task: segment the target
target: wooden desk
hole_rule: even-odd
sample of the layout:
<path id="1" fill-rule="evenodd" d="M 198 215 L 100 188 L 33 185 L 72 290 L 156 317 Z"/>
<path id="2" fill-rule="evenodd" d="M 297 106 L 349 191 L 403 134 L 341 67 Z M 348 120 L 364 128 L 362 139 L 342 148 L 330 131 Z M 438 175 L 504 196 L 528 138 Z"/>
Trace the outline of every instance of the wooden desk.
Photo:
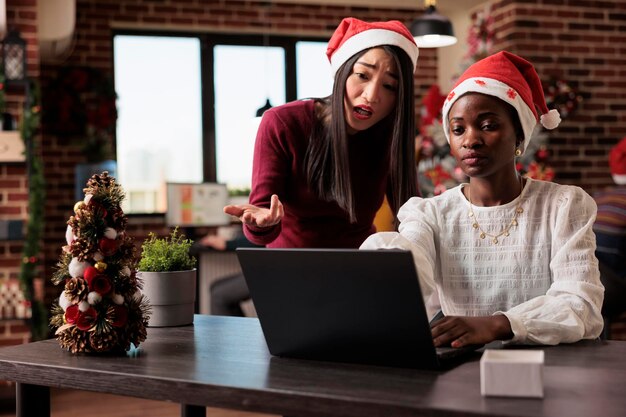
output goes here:
<path id="1" fill-rule="evenodd" d="M 206 406 L 297 416 L 490 416 L 619 417 L 626 415 L 626 342 L 584 342 L 571 346 L 545 347 L 545 399 L 486 398 L 481 396 L 478 357 L 447 372 L 424 371 L 294 360 L 270 357 L 257 319 L 208 316 L 196 316 L 194 326 L 149 329 L 148 338 L 141 348 L 123 357 L 72 355 L 60 349 L 56 339 L 0 349 L 0 378 L 18 382 L 18 417 L 49 415 L 49 387 L 70 388 L 190 404 L 181 408 L 184 416 L 204 416 Z"/>

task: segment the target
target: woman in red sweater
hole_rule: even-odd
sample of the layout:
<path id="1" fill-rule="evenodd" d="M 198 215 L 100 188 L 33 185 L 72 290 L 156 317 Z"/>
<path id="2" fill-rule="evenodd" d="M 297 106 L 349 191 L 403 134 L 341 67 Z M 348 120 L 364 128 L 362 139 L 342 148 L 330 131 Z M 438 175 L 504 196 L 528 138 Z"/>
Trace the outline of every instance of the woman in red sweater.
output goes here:
<path id="1" fill-rule="evenodd" d="M 335 79 L 333 91 L 330 97 L 291 102 L 265 111 L 257 135 L 253 161 L 252 188 L 249 204 L 226 206 L 224 211 L 241 219 L 246 237 L 253 243 L 270 247 L 358 247 L 366 237 L 376 231 L 372 221 L 386 194 L 393 213 L 407 200 L 418 193 L 414 156 L 414 72 L 418 55 L 418 49 L 411 34 L 400 21 L 368 23 L 354 18 L 347 18 L 342 21 L 329 41 L 327 53 Z"/>

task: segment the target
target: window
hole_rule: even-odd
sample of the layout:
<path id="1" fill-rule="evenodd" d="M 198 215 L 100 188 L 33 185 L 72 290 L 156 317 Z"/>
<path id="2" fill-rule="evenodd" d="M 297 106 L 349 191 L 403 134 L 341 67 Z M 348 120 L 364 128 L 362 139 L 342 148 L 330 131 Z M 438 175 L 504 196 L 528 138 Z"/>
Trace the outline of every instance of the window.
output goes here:
<path id="1" fill-rule="evenodd" d="M 166 208 L 164 188 L 166 182 L 199 182 L 203 181 L 202 158 L 202 130 L 200 56 L 200 44 L 198 38 L 129 36 L 116 36 L 114 40 L 115 82 L 118 99 L 117 146 L 118 179 L 127 193 L 124 210 L 128 212 L 164 212 Z"/>
<path id="2" fill-rule="evenodd" d="M 259 120 L 254 115 L 268 100 L 273 107 L 298 98 L 322 97 L 330 94 L 332 87 L 329 65 L 325 55 L 327 41 L 286 37 L 272 37 L 264 43 L 262 36 L 232 35 L 137 34 L 120 32 L 114 35 L 115 88 L 118 96 L 117 148 L 118 180 L 126 190 L 127 196 L 124 209 L 128 213 L 162 213 L 166 211 L 166 182 L 183 182 L 188 183 L 219 182 L 238 189 L 250 187 L 253 149 Z"/>
<path id="3" fill-rule="evenodd" d="M 254 143 L 259 120 L 255 119 L 256 111 L 268 101 L 274 106 L 286 103 L 285 78 L 285 52 L 283 48 L 276 47 L 225 45 L 216 45 L 214 51 L 215 122 L 217 182 L 225 183 L 232 188 L 249 188 L 250 182 Z"/>
<path id="4" fill-rule="evenodd" d="M 327 42 L 319 42 L 301 41 L 296 43 L 297 95 L 298 98 L 323 97 L 329 96 L 332 92 L 333 81 L 330 70 L 330 66 L 326 56 Z"/>

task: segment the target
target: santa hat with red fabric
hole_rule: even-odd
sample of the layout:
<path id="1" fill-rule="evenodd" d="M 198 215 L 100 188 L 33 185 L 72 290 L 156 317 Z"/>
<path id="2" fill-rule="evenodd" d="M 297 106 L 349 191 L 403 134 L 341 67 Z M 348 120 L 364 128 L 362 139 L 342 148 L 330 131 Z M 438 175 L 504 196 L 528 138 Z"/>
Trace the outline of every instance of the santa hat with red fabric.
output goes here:
<path id="1" fill-rule="evenodd" d="M 609 156 L 609 164 L 611 172 L 613 179 L 616 184 L 622 185 L 626 184 L 626 136 L 616 145 L 611 149 Z"/>
<path id="2" fill-rule="evenodd" d="M 380 22 L 367 22 L 351 17 L 342 20 L 329 41 L 326 54 L 331 64 L 331 70 L 333 76 L 342 65 L 355 54 L 369 48 L 386 45 L 393 45 L 398 47 L 405 51 L 413 63 L 416 67 L 419 51 L 413 37 L 407 28 L 402 22 L 395 20 Z"/>
<path id="3" fill-rule="evenodd" d="M 450 142 L 448 114 L 455 101 L 464 94 L 471 92 L 476 92 L 496 97 L 513 106 L 518 113 L 524 134 L 523 151 L 527 148 L 535 126 L 539 123 L 547 129 L 553 129 L 557 127 L 561 120 L 559 113 L 555 109 L 549 110 L 547 107 L 541 81 L 532 64 L 526 60 L 516 55 L 506 51 L 502 51 L 476 62 L 463 73 L 444 102 L 442 113 L 444 133 Z"/>

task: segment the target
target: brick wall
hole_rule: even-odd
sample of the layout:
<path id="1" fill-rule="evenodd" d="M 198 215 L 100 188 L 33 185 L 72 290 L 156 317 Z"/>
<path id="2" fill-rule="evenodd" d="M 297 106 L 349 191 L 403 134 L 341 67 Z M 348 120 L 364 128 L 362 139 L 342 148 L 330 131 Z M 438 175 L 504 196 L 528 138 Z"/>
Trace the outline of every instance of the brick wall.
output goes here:
<path id="1" fill-rule="evenodd" d="M 565 80 L 582 95 L 583 100 L 574 116 L 565 119 L 558 129 L 548 134 L 552 157 L 551 161 L 557 173 L 556 182 L 579 185 L 591 193 L 612 183 L 607 164 L 609 149 L 626 134 L 626 3 L 622 0 L 592 1 L 566 0 L 516 1 L 505 0 L 495 3 L 494 10 L 496 39 L 495 44 L 496 49 L 505 49 L 524 56 L 534 63 L 540 76 L 546 81 L 553 77 Z"/>
<path id="2" fill-rule="evenodd" d="M 26 167 L 24 163 L 16 162 L 10 163 L 0 163 L 0 220 L 25 220 L 27 217 L 27 197 L 28 187 L 26 176 Z M 0 282 L 5 282 L 8 280 L 17 280 L 19 276 L 20 270 L 23 246 L 22 241 L 8 240 L 0 240 Z"/>
<path id="3" fill-rule="evenodd" d="M 23 245 L 22 240 L 0 240 L 0 301 L 1 307 L 0 320 L 0 345 L 17 344 L 27 342 L 30 338 L 30 332 L 26 321 L 19 319 L 14 320 L 10 319 L 15 310 L 12 305 L 13 301 L 13 289 L 17 288 L 22 259 Z M 28 182 L 26 164 L 22 162 L 0 163 L 0 220 L 5 221 L 17 220 L 25 223 L 28 218 Z M 38 79 L 40 74 L 39 69 L 39 58 L 36 23 L 37 19 L 36 0 L 6 0 L 7 29 L 17 29 L 22 37 L 27 43 L 27 74 L 32 79 Z M 18 123 L 22 115 L 25 95 L 23 87 L 7 87 L 5 111 L 13 115 Z M 16 316 L 22 317 L 29 314 L 18 312 Z M 20 305 L 19 310 L 28 309 L 28 306 Z M 41 140 L 37 136 L 34 140 Z"/>

